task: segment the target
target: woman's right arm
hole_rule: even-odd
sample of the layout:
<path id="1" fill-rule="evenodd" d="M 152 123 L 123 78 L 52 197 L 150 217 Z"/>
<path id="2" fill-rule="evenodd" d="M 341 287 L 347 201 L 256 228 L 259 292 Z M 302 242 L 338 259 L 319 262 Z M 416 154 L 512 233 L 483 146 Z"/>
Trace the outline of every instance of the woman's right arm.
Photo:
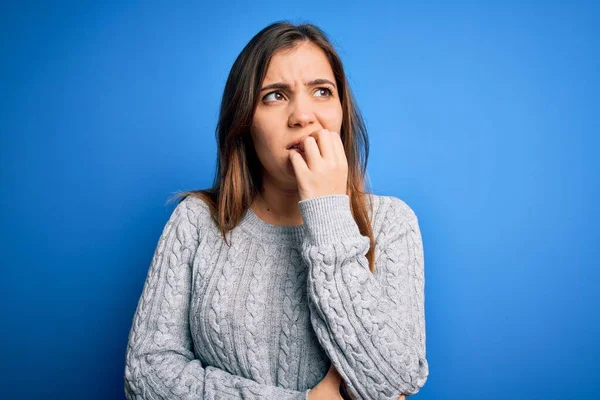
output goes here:
<path id="1" fill-rule="evenodd" d="M 188 197 L 177 205 L 164 228 L 153 257 L 135 313 L 127 344 L 125 370 L 125 392 L 127 399 L 195 399 L 238 398 L 251 399 L 304 400 L 308 398 L 308 391 L 297 391 L 258 383 L 253 380 L 231 374 L 221 369 L 203 365 L 194 355 L 189 324 L 189 314 L 191 287 L 191 263 L 199 242 L 199 223 L 203 205 L 199 199 Z"/>

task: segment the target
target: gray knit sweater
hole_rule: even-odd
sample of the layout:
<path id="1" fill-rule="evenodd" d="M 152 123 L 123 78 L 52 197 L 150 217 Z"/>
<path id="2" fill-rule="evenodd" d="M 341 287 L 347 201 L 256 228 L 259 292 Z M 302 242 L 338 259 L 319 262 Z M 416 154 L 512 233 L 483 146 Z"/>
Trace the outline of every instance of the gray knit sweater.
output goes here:
<path id="1" fill-rule="evenodd" d="M 133 319 L 126 350 L 125 391 L 127 399 L 306 399 L 309 390 L 322 381 L 332 362 L 347 385 L 348 395 L 354 399 L 397 399 L 399 394 L 416 394 L 427 380 L 429 370 L 425 349 L 424 266 L 422 239 L 416 215 L 404 201 L 392 196 L 374 195 L 367 199 L 375 207 L 371 218 L 375 241 L 376 271 L 370 272 L 366 256 L 370 244 L 368 237 L 361 235 L 351 213 L 348 195 L 328 195 L 299 201 L 303 224 L 295 226 L 274 225 L 260 219 L 249 207 L 240 222 L 231 232 L 229 245 L 222 239 L 205 202 L 189 196 L 176 205 L 160 236 Z"/>

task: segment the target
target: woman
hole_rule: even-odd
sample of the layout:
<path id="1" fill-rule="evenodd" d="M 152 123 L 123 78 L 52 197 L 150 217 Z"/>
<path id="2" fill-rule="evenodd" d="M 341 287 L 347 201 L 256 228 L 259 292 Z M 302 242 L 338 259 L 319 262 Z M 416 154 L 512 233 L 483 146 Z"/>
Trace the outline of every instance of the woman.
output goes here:
<path id="1" fill-rule="evenodd" d="M 423 247 L 417 217 L 407 203 L 393 196 L 374 195 L 363 191 L 368 151 L 367 132 L 348 85 L 342 63 L 323 31 L 313 25 L 279 22 L 269 25 L 252 38 L 235 61 L 226 83 L 219 117 L 217 173 L 212 189 L 184 192 L 161 234 L 135 314 L 126 351 L 125 388 L 127 399 L 231 399 L 396 399 L 419 392 L 429 373 L 425 350 Z"/>

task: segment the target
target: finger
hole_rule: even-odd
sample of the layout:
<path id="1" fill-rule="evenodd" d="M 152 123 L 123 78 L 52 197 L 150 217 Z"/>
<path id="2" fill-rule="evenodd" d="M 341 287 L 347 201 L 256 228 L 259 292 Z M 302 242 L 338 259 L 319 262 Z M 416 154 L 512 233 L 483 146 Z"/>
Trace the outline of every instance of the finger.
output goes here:
<path id="1" fill-rule="evenodd" d="M 336 132 L 332 132 L 331 138 L 332 146 L 335 150 L 336 160 L 341 163 L 346 162 L 347 162 L 345 152 L 344 145 L 341 139 L 341 134 L 340 134 Z"/>
<path id="2" fill-rule="evenodd" d="M 304 151 L 304 155 L 309 169 L 312 171 L 322 158 L 320 152 L 320 151 L 315 138 L 311 136 L 308 136 L 303 139 L 302 146 Z"/>
<path id="3" fill-rule="evenodd" d="M 289 154 L 289 158 L 291 162 L 296 176 L 300 175 L 301 176 L 309 172 L 310 172 L 309 168 L 304 158 L 297 149 L 293 149 Z"/>
<path id="4" fill-rule="evenodd" d="M 341 375 L 334 366 L 333 372 L 334 370 L 334 376 L 335 376 L 337 380 L 341 381 L 342 379 Z"/>
<path id="5" fill-rule="evenodd" d="M 311 134 L 316 139 L 320 152 L 322 158 L 327 159 L 331 157 L 335 157 L 333 145 L 330 131 L 326 129 L 321 129 L 316 131 Z"/>
<path id="6" fill-rule="evenodd" d="M 327 374 L 332 381 L 334 382 L 338 382 L 338 383 L 342 381 L 341 375 L 339 373 L 332 364 L 331 365 Z"/>

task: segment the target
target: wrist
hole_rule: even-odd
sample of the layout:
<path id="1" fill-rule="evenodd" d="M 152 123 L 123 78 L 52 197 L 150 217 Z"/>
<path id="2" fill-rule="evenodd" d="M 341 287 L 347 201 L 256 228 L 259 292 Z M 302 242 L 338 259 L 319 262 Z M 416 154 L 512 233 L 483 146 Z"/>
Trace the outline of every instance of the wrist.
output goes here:
<path id="1" fill-rule="evenodd" d="M 350 205 L 350 200 L 349 195 L 337 194 L 335 195 L 327 195 L 299 201 L 299 205 L 304 225 L 304 229 L 307 237 L 312 243 L 319 244 L 328 244 L 344 238 L 353 238 L 361 234 L 351 212 Z"/>

